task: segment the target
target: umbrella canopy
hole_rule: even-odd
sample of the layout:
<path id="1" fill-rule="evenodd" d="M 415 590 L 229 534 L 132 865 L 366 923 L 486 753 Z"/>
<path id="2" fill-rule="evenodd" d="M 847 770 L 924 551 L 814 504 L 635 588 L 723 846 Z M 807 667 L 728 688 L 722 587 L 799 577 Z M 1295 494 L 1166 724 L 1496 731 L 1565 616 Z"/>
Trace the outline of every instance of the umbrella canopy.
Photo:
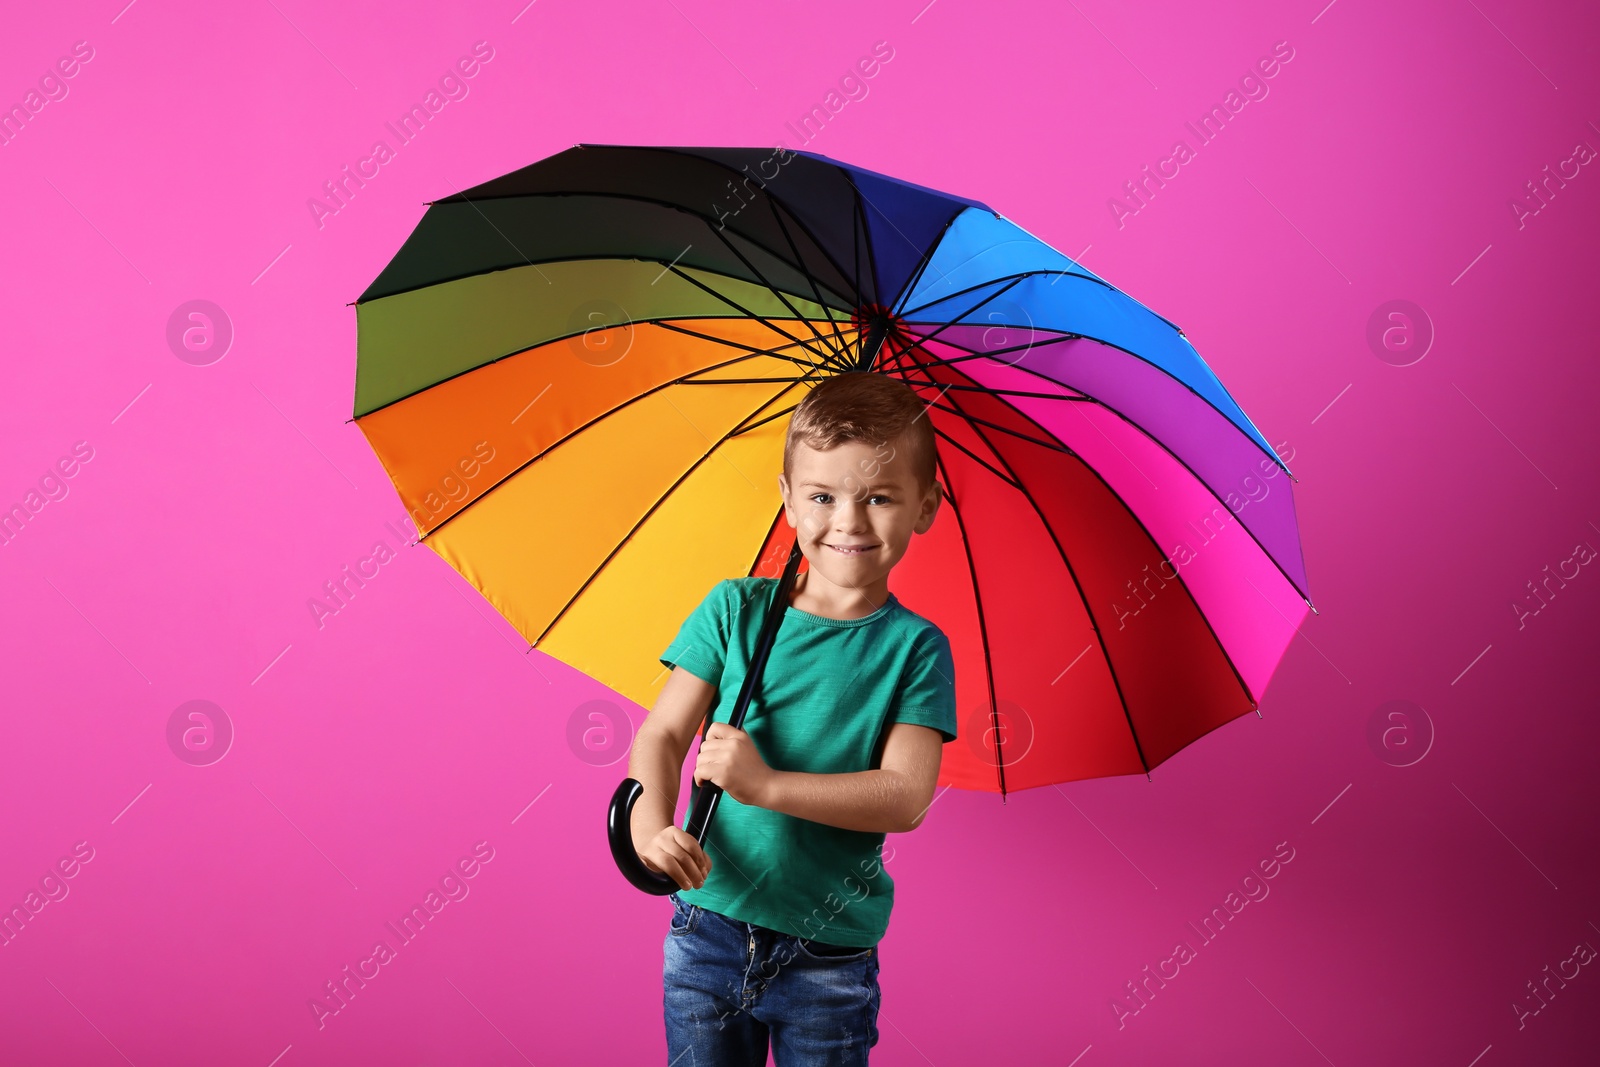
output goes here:
<path id="1" fill-rule="evenodd" d="M 355 416 L 429 546 L 467 578 L 531 644 L 647 707 L 666 679 L 656 656 L 717 579 L 779 573 L 792 543 L 777 489 L 788 417 L 809 388 L 831 373 L 874 372 L 902 379 L 923 397 L 938 438 L 945 504 L 930 533 L 915 539 L 889 581 L 903 604 L 937 623 L 952 641 L 961 737 L 945 747 L 940 783 L 1002 792 L 1083 778 L 1146 772 L 1198 737 L 1251 710 L 1310 605 L 1287 468 L 1176 326 L 986 206 L 809 153 L 763 149 L 581 145 L 431 205 L 400 251 L 359 299 Z"/>

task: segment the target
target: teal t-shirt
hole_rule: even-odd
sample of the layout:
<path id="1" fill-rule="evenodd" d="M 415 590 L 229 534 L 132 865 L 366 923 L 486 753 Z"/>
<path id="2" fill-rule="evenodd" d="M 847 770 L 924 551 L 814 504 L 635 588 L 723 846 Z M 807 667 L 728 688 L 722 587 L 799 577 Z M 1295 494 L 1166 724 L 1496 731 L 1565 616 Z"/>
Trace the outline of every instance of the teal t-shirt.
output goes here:
<path id="1" fill-rule="evenodd" d="M 855 773 L 878 767 L 890 723 L 909 722 L 938 730 L 947 744 L 957 737 L 953 660 L 948 639 L 935 624 L 904 607 L 892 593 L 880 609 L 854 620 L 831 619 L 789 606 L 742 726 L 767 764 L 777 770 L 817 773 Z M 701 889 L 678 891 L 683 900 L 728 917 L 838 946 L 875 944 L 886 934 L 895 886 L 881 862 L 885 834 L 844 829 L 739 802 L 723 794 L 705 843 L 713 868 Z M 747 577 L 721 580 L 690 615 L 659 659 L 664 665 L 683 669 L 718 687 L 712 721 L 729 722 L 778 578 Z"/>

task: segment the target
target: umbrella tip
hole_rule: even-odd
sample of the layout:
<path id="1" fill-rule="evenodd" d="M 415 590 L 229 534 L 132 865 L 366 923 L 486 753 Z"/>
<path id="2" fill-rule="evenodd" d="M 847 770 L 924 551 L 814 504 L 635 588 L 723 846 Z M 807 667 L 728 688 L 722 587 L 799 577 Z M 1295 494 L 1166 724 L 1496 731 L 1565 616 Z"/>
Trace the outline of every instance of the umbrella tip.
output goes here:
<path id="1" fill-rule="evenodd" d="M 1308 606 L 1314 615 L 1320 615 L 1320 612 L 1316 609 L 1314 604 L 1308 599 L 1306 600 Z"/>

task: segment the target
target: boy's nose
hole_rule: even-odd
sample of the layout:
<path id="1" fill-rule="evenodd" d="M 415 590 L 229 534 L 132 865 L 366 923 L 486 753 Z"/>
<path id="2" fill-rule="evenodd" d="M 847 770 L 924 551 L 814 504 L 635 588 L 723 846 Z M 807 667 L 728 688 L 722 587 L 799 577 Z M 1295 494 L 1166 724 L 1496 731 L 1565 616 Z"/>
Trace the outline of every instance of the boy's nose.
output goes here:
<path id="1" fill-rule="evenodd" d="M 835 527 L 838 534 L 854 535 L 867 531 L 870 527 L 864 509 L 841 508 L 836 517 Z"/>

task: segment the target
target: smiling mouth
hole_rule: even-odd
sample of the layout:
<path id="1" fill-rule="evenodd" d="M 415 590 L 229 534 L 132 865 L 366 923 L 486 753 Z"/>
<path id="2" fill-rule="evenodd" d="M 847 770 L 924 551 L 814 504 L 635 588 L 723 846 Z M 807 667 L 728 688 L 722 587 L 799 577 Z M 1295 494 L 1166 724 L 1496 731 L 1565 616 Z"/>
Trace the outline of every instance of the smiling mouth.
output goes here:
<path id="1" fill-rule="evenodd" d="M 849 556 L 857 556 L 863 554 L 876 548 L 876 545 L 869 545 L 849 546 L 828 544 L 827 547 L 842 555 Z"/>

